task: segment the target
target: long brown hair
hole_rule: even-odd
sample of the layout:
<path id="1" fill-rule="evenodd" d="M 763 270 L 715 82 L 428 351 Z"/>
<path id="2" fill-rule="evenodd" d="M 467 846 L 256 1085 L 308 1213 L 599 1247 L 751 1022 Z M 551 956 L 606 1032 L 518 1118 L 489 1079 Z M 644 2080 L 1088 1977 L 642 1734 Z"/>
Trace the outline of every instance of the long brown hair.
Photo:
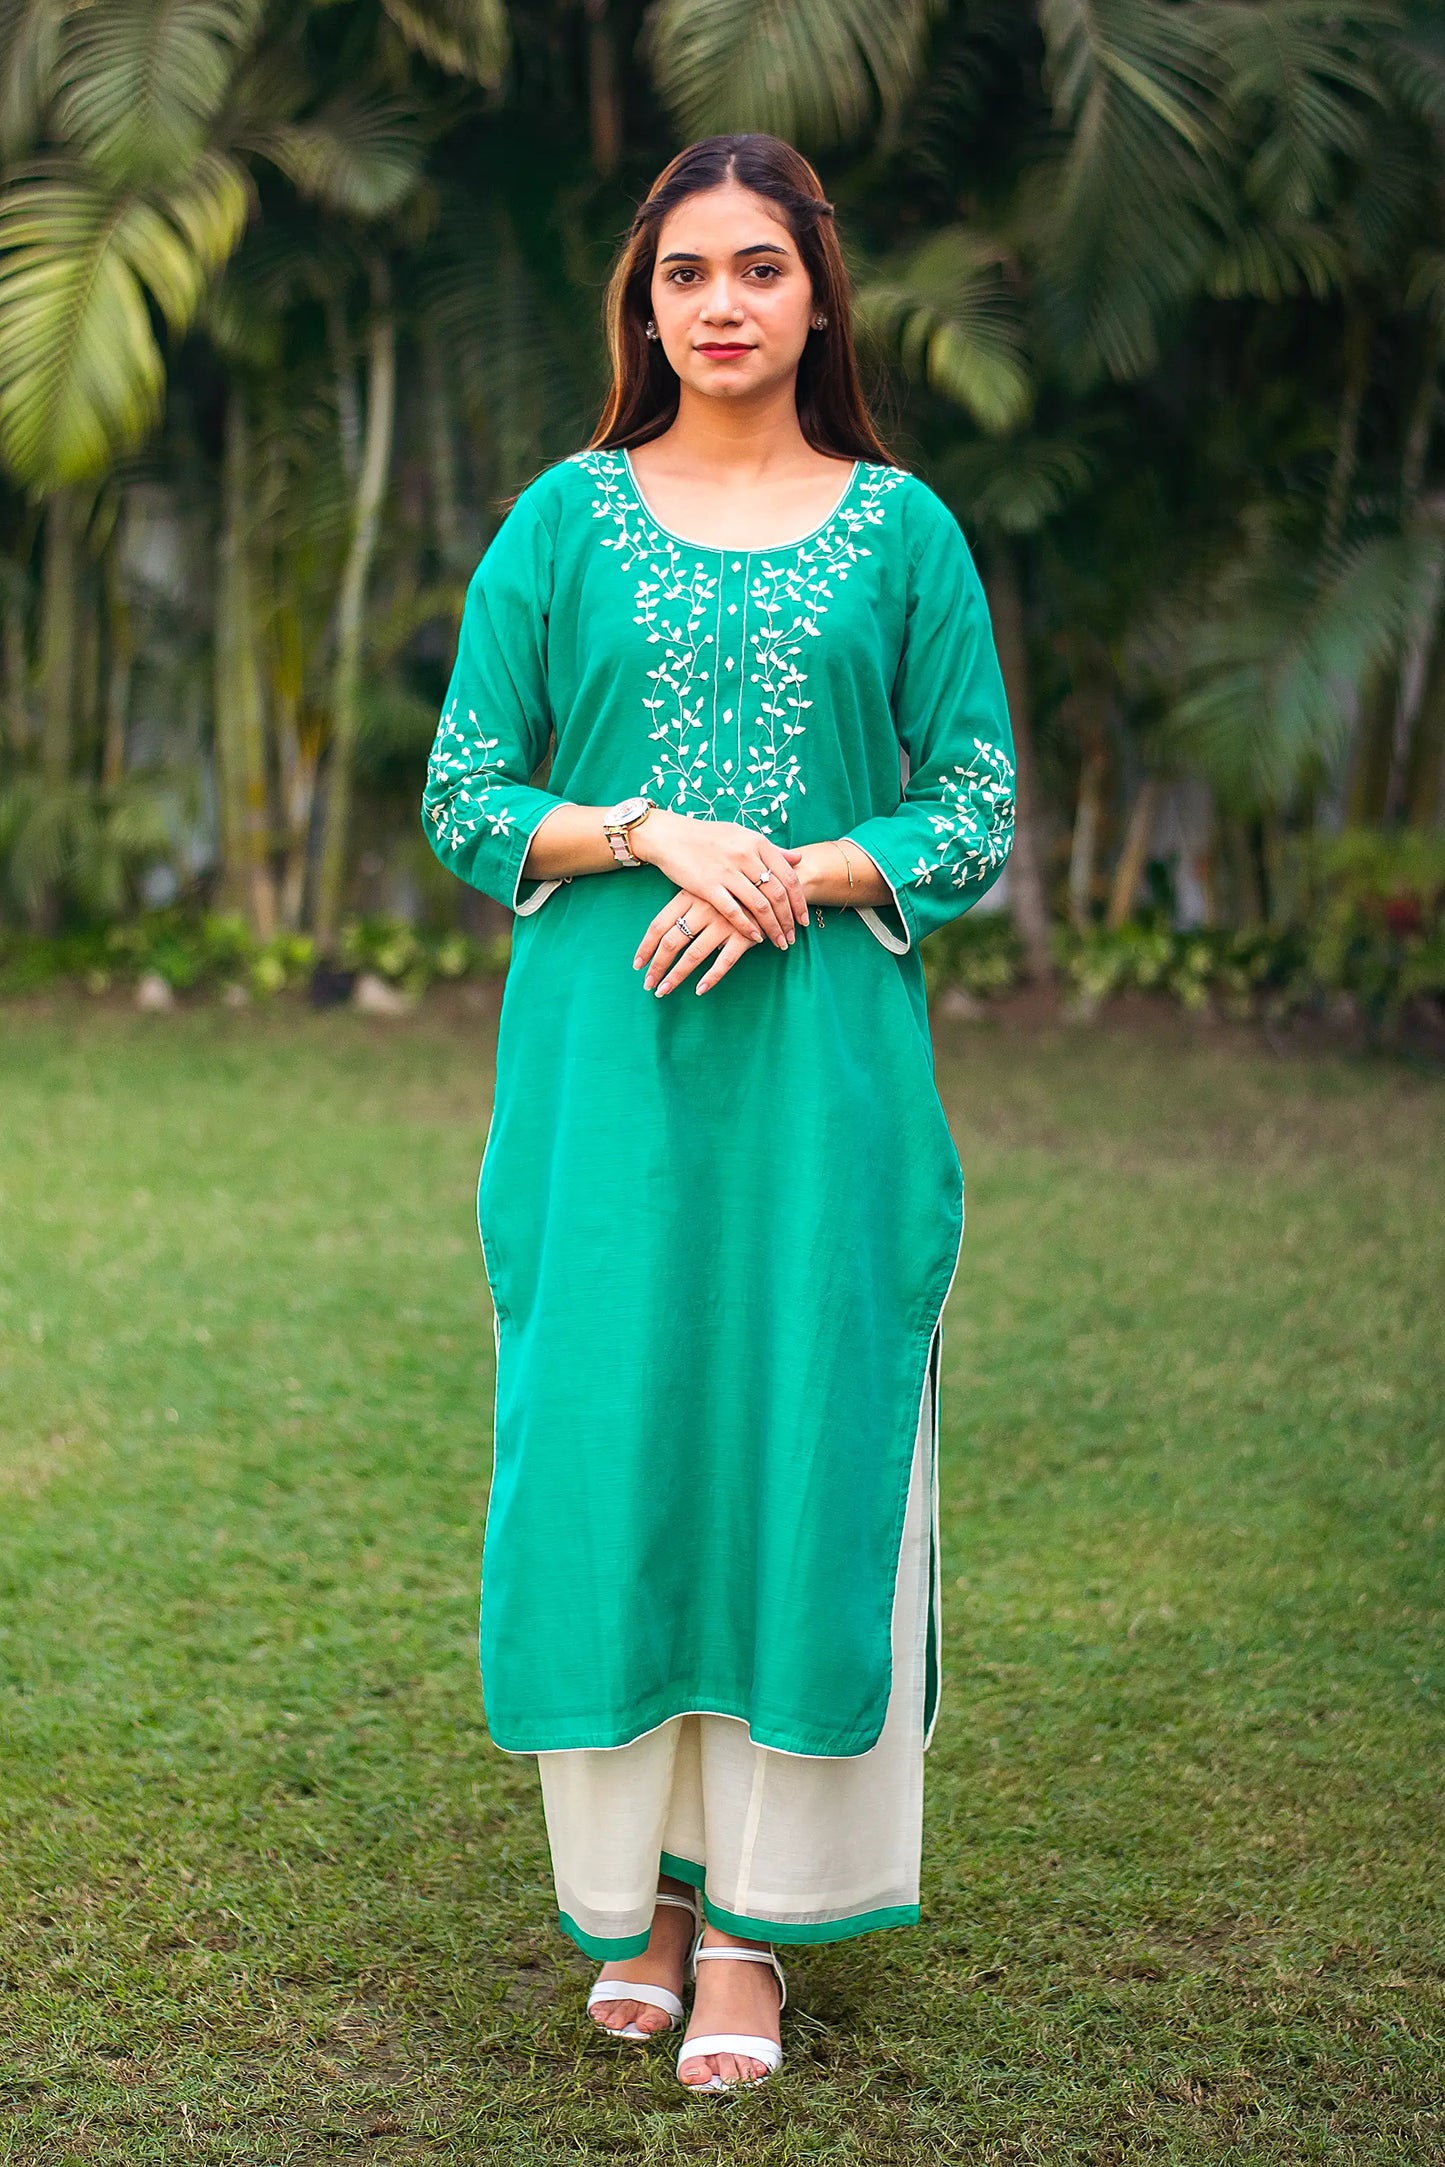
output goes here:
<path id="1" fill-rule="evenodd" d="M 659 343 L 645 336 L 658 237 L 664 219 L 687 198 L 733 182 L 768 200 L 787 226 L 811 281 L 814 309 L 827 315 L 826 329 L 811 328 L 797 369 L 797 415 L 804 437 L 815 449 L 833 455 L 897 465 L 875 426 L 860 381 L 851 327 L 850 287 L 829 202 L 811 165 L 792 147 L 770 134 L 748 133 L 711 137 L 687 147 L 666 166 L 638 209 L 610 277 L 606 298 L 606 329 L 613 380 L 589 449 L 640 446 L 669 428 L 678 410 L 679 382 Z"/>

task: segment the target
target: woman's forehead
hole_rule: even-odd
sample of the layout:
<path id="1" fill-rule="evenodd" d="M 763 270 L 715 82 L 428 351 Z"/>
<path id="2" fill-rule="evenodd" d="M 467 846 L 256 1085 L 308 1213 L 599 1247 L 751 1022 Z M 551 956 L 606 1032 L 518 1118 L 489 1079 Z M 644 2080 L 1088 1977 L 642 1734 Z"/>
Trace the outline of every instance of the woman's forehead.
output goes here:
<path id="1" fill-rule="evenodd" d="M 658 260 L 669 254 L 715 259 L 753 252 L 797 254 L 787 225 L 769 200 L 737 184 L 731 183 L 693 195 L 674 208 L 663 220 L 658 237 Z"/>

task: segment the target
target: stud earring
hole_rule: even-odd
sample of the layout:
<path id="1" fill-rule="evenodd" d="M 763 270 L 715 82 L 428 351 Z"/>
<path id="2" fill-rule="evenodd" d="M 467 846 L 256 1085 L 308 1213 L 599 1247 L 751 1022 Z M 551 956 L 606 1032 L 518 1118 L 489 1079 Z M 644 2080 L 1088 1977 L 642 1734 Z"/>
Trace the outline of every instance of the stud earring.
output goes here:
<path id="1" fill-rule="evenodd" d="M 659 335 L 655 321 L 649 319 L 645 327 L 645 335 L 649 340 L 656 341 Z"/>
<path id="2" fill-rule="evenodd" d="M 826 314 L 820 312 L 815 314 L 812 320 L 813 328 L 820 330 L 826 328 L 828 322 L 828 318 Z"/>

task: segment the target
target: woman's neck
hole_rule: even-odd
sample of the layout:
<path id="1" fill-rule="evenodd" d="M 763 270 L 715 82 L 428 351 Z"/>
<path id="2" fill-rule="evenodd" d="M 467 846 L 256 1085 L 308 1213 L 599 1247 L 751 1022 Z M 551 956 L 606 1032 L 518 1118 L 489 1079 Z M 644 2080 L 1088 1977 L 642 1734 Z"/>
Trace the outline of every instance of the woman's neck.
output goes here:
<path id="1" fill-rule="evenodd" d="M 758 481 L 817 463 L 820 455 L 808 445 L 798 421 L 794 386 L 791 382 L 747 401 L 705 397 L 682 386 L 677 414 L 668 430 L 647 448 L 677 471 L 715 475 L 736 482 Z"/>

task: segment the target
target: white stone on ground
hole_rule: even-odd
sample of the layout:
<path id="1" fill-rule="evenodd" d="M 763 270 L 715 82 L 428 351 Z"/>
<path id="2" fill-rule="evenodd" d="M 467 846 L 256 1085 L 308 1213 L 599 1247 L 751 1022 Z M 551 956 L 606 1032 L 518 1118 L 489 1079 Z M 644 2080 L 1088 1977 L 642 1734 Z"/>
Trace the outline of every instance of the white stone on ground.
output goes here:
<path id="1" fill-rule="evenodd" d="M 352 1004 L 359 1012 L 373 1016 L 394 1017 L 409 1014 L 413 1005 L 409 997 L 373 972 L 363 972 L 358 977 L 352 995 Z"/>

